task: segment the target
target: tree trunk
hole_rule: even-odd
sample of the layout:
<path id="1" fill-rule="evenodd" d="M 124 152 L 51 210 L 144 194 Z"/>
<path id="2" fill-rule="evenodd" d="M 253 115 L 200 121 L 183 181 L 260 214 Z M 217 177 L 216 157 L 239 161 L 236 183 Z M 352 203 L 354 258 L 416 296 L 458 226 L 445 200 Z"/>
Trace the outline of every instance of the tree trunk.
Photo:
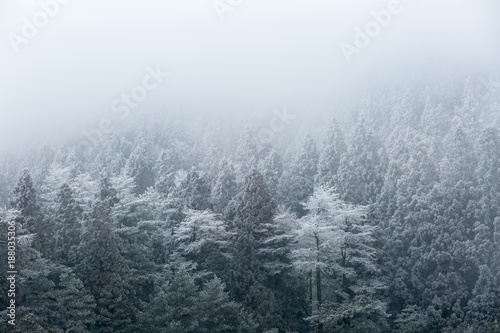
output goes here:
<path id="1" fill-rule="evenodd" d="M 346 260 L 347 254 L 344 248 L 341 248 L 341 267 L 345 268 L 346 266 Z M 342 275 L 342 290 L 345 292 L 347 292 L 347 278 L 344 272 Z"/>
<path id="2" fill-rule="evenodd" d="M 319 238 L 316 234 L 315 238 L 316 238 L 317 255 L 316 276 L 316 281 L 317 303 L 317 307 L 318 313 L 319 313 L 321 309 L 322 299 L 322 295 L 321 288 L 322 290 L 321 277 L 321 269 L 319 265 L 320 263 L 320 243 Z M 323 325 L 320 323 L 318 323 L 317 330 L 318 333 L 322 333 L 323 331 Z"/>
<path id="3" fill-rule="evenodd" d="M 313 285 L 312 274 L 312 270 L 310 270 L 309 273 L 309 311 L 310 311 L 309 315 L 312 315 L 313 313 Z"/>
<path id="4" fill-rule="evenodd" d="M 317 267 L 316 270 L 316 279 L 317 295 L 318 309 L 318 313 L 321 309 L 322 300 L 321 281 L 321 271 L 319 267 Z M 318 333 L 322 333 L 323 331 L 323 327 L 322 323 L 318 323 L 317 331 Z"/>
<path id="5" fill-rule="evenodd" d="M 286 324 L 286 327 L 288 327 L 288 316 L 289 318 L 288 309 L 288 296 L 287 277 L 287 270 L 286 268 L 283 272 L 282 278 L 283 290 L 283 318 Z"/>

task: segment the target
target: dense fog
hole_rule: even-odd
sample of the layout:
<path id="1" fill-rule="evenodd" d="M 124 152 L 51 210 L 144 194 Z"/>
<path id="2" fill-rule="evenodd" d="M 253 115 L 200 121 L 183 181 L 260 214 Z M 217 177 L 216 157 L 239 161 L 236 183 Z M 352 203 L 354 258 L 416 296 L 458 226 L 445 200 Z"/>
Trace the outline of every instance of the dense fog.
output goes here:
<path id="1" fill-rule="evenodd" d="M 231 116 L 248 117 L 258 114 L 260 121 L 266 121 L 273 109 L 287 106 L 300 115 L 323 118 L 333 113 L 346 114 L 346 98 L 359 100 L 372 88 L 393 80 L 407 80 L 419 75 L 457 75 L 498 69 L 500 54 L 497 35 L 500 23 L 497 19 L 499 6 L 496 1 L 401 1 L 389 18 L 379 17 L 382 23 L 380 31 L 370 23 L 377 22 L 373 14 L 389 10 L 390 1 L 252 1 L 235 1 L 234 9 L 216 9 L 214 1 L 167 1 L 159 4 L 155 1 L 66 1 L 44 22 L 39 1 L 7 1 L 0 1 L 0 44 L 0 88 L 3 93 L 0 102 L 0 136 L 3 148 L 19 143 L 34 144 L 46 140 L 63 139 L 80 134 L 82 130 L 95 127 L 102 118 L 115 118 L 119 115 L 111 111 L 113 102 L 139 84 L 147 73 L 146 68 L 159 66 L 171 75 L 147 96 L 132 113 L 139 115 L 167 108 L 175 113 L 220 114 Z M 372 29 L 374 37 L 369 37 L 369 45 L 358 36 L 359 54 L 351 54 L 349 63 L 341 48 L 342 42 L 354 46 L 358 28 L 365 32 L 367 27 Z"/>

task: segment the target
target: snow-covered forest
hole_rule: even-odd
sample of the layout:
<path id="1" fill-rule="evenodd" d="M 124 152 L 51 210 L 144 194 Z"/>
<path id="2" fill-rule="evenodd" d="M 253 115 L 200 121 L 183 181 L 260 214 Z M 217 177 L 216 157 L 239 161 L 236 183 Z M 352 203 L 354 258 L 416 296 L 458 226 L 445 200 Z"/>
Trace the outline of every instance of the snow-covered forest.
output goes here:
<path id="1" fill-rule="evenodd" d="M 453 85 L 410 85 L 364 96 L 348 116 L 337 118 L 333 110 L 329 122 L 299 127 L 296 132 L 263 140 L 254 124 L 228 126 L 219 121 L 185 119 L 180 116 L 157 116 L 136 127 L 127 127 L 105 135 L 96 145 L 81 145 L 82 137 L 62 144 L 5 154 L 0 159 L 0 223 L 4 235 L 11 220 L 17 222 L 17 315 L 15 328 L 7 324 L 6 310 L 1 315 L 0 332 L 201 332 L 357 332 L 435 333 L 440 332 L 500 332 L 500 104 L 498 82 L 492 74 L 485 88 L 477 78 L 461 79 Z M 0 261 L 2 289 L 8 290 L 6 257 Z M 0 293 L 0 309 L 7 309 L 9 301 L 6 293 Z M 7 248 L 7 238 L 0 237 L 0 248 Z"/>

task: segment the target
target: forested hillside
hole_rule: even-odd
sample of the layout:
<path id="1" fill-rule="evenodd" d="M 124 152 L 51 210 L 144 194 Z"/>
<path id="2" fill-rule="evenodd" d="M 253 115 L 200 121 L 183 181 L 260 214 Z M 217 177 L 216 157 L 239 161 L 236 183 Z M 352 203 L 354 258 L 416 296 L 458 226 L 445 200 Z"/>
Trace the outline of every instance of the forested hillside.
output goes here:
<path id="1" fill-rule="evenodd" d="M 329 124 L 318 123 L 290 134 L 264 141 L 255 126 L 229 126 L 222 121 L 189 123 L 172 116 L 146 121 L 142 126 L 117 130 L 93 145 L 78 138 L 65 144 L 3 155 L 0 160 L 0 218 L 2 235 L 7 235 L 8 222 L 15 221 L 17 230 L 17 255 L 16 326 L 7 325 L 7 310 L 1 314 L 0 332 L 169 332 L 176 333 L 229 332 L 350 332 L 399 332 L 403 333 L 500 332 L 500 104 L 498 85 L 482 86 L 473 78 L 450 85 L 430 84 L 377 92 L 356 105 L 350 117 L 337 117 L 334 109 Z M 2 290 L 8 290 L 6 250 L 0 262 Z M 4 292 L 0 293 L 0 309 L 6 309 L 10 300 Z M 7 250 L 7 237 L 1 237 L 0 247 Z"/>

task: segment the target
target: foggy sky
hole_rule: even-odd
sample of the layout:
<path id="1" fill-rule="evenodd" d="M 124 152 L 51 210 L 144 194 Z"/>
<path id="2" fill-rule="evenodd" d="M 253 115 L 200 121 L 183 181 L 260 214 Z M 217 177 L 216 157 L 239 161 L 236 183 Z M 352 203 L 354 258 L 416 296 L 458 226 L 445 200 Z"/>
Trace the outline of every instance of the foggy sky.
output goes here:
<path id="1" fill-rule="evenodd" d="M 465 1 L 450 0 L 438 1 L 414 0 L 400 2 L 400 13 L 391 16 L 391 22 L 372 38 L 369 45 L 346 61 L 340 47 L 343 42 L 353 45 L 357 27 L 363 29 L 374 19 L 372 11 L 387 10 L 390 1 L 316 0 L 243 0 L 221 20 L 213 6 L 213 0 L 103 0 L 68 1 L 28 43 L 20 45 L 16 55 L 9 39 L 11 33 L 20 35 L 26 17 L 30 22 L 41 9 L 39 1 L 0 0 L 0 148 L 14 147 L 14 143 L 32 143 L 79 134 L 82 130 L 95 128 L 100 120 L 107 117 L 115 119 L 112 103 L 142 83 L 150 68 L 159 67 L 170 75 L 131 112 L 136 115 L 151 109 L 192 110 L 205 113 L 216 112 L 269 115 L 272 109 L 285 106 L 306 117 L 317 113 L 340 112 L 338 102 L 346 96 L 355 96 L 364 86 L 383 80 L 397 80 L 422 71 L 454 71 L 498 70 L 500 57 L 500 6 L 493 0 Z"/>

